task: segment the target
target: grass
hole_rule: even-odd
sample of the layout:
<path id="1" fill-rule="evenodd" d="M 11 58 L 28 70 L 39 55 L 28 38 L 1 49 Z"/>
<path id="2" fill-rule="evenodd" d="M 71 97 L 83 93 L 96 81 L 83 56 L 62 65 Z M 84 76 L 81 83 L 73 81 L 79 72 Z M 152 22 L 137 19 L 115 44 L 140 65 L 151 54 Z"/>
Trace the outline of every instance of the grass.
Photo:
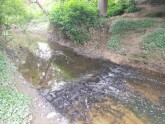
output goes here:
<path id="1" fill-rule="evenodd" d="M 165 28 L 161 28 L 159 29 L 158 29 L 154 32 L 151 33 L 146 37 L 142 40 L 141 45 L 141 46 L 145 47 L 143 48 L 149 52 L 157 51 L 164 54 L 165 56 Z"/>
<path id="2" fill-rule="evenodd" d="M 155 22 L 154 20 L 150 19 L 143 19 L 139 20 L 141 19 L 135 20 L 126 19 L 122 19 L 117 21 L 111 26 L 110 31 L 110 33 L 114 35 L 119 34 L 124 34 L 126 32 L 131 31 L 135 31 L 139 29 L 146 28 L 154 26 Z"/>

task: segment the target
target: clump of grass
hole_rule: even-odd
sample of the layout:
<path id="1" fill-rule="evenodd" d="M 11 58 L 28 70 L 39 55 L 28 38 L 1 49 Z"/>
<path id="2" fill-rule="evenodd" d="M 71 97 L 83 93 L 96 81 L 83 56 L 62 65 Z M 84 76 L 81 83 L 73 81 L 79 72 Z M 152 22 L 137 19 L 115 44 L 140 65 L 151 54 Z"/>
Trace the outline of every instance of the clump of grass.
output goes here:
<path id="1" fill-rule="evenodd" d="M 153 32 L 150 34 L 145 38 L 143 39 L 145 40 L 142 40 L 141 44 L 145 49 L 146 50 L 150 52 L 156 51 L 160 51 L 158 52 L 165 54 L 165 28 L 161 28 L 159 29 L 154 32 Z"/>
<path id="2" fill-rule="evenodd" d="M 112 35 L 119 34 L 124 34 L 126 32 L 131 31 L 135 31 L 139 29 L 146 28 L 153 26 L 154 26 L 155 22 L 155 21 L 151 19 L 135 20 L 125 19 L 121 19 L 123 20 L 119 20 L 117 21 L 112 25 L 110 29 L 110 33 L 114 34 Z"/>
<path id="3" fill-rule="evenodd" d="M 2 88 L 1 86 L 0 91 L 0 120 L 1 120 L 3 124 L 26 124 L 31 120 L 29 114 L 29 101 L 28 97 L 21 94 L 11 89 L 6 88 Z"/>

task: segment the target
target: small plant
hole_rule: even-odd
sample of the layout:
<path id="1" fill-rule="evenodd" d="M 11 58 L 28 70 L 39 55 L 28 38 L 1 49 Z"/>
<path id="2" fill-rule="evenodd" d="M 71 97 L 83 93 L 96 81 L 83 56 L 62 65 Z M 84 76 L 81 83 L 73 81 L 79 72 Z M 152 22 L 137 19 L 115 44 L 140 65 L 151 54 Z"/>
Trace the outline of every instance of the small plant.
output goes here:
<path id="1" fill-rule="evenodd" d="M 161 28 L 159 29 L 154 32 L 150 34 L 145 38 L 144 39 L 141 43 L 141 44 L 145 49 L 146 50 L 150 52 L 153 51 L 159 51 L 159 52 L 164 54 L 165 56 L 165 28 Z"/>

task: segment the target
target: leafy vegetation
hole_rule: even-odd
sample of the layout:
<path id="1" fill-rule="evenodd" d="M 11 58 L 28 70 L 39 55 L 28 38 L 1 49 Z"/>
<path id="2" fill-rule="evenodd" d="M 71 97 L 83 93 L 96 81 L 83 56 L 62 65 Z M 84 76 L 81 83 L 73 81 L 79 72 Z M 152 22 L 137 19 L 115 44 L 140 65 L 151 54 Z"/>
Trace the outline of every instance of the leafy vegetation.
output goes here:
<path id="1" fill-rule="evenodd" d="M 0 118 L 3 124 L 26 124 L 30 121 L 29 110 L 29 101 L 28 97 L 21 94 L 11 89 L 4 88 L 0 87 Z"/>
<path id="2" fill-rule="evenodd" d="M 14 69 L 13 68 L 11 65 L 5 58 L 1 53 L 0 56 L 0 84 L 4 86 L 11 86 L 15 84 L 13 81 L 14 81 L 14 77 L 12 71 L 10 71 Z"/>
<path id="3" fill-rule="evenodd" d="M 13 89 L 17 81 L 16 80 L 14 77 L 14 69 L 13 67 L 1 53 L 0 55 L 0 122 L 2 122 L 4 124 L 24 124 L 22 123 L 26 124 L 30 119 L 29 113 L 29 109 L 28 104 L 29 106 L 29 101 L 30 101 L 27 96 L 25 96 L 19 93 Z"/>
<path id="4" fill-rule="evenodd" d="M 151 52 L 155 51 L 159 51 L 160 53 L 164 53 L 165 55 L 165 28 L 161 28 L 159 29 L 154 32 L 153 32 L 150 34 L 145 38 L 144 39 L 141 43 L 141 44 L 145 49 L 146 50 L 150 52 L 153 51 Z"/>
<path id="5" fill-rule="evenodd" d="M 118 0 L 120 1 L 112 0 L 108 0 L 108 16 L 114 16 L 121 15 L 125 13 L 132 13 L 138 11 L 140 10 L 136 7 L 136 5 L 135 0 Z"/>
<path id="6" fill-rule="evenodd" d="M 90 27 L 94 27 L 98 26 L 98 17 L 96 8 L 89 2 L 88 2 L 85 0 L 82 1 L 78 0 L 71 0 L 64 3 L 55 4 L 51 13 L 51 22 L 55 25 L 57 29 L 62 31 L 68 38 L 74 41 L 79 44 L 83 44 L 84 42 L 90 38 L 87 32 Z"/>
<path id="7" fill-rule="evenodd" d="M 23 22 L 25 18 L 23 18 L 27 16 L 27 14 L 25 4 L 23 0 L 0 0 L 0 24 L 6 24 L 18 22 Z"/>
<path id="8" fill-rule="evenodd" d="M 154 20 L 150 19 L 145 19 L 139 20 L 141 19 L 135 20 L 126 19 L 122 19 L 117 21 L 111 26 L 110 31 L 110 33 L 115 34 L 124 34 L 125 32 L 139 30 L 137 29 L 147 28 L 153 26 L 154 26 L 155 22 Z"/>
<path id="9" fill-rule="evenodd" d="M 120 36 L 118 35 L 114 35 L 108 43 L 108 47 L 113 50 L 119 50 L 121 47 Z"/>
<path id="10" fill-rule="evenodd" d="M 98 14 L 97 6 L 98 2 L 97 0 L 90 0 L 92 1 L 84 0 L 70 0 L 68 1 L 56 3 L 55 4 L 52 8 L 51 15 L 50 13 L 51 21 L 54 25 L 55 24 L 56 29 L 62 32 L 65 36 L 66 37 L 75 42 L 75 43 L 82 44 L 86 41 L 90 39 L 90 36 L 88 32 L 90 28 L 96 28 L 101 27 L 104 25 L 103 24 Z M 122 14 L 126 12 L 135 12 L 136 10 L 136 5 L 134 0 L 124 0 L 120 1 L 112 0 L 108 0 L 108 15 L 106 16 L 113 16 Z M 134 10 L 130 8 L 129 7 L 135 8 L 134 9 Z"/>
<path id="11" fill-rule="evenodd" d="M 135 20 L 126 19 L 122 19 L 117 21 L 111 26 L 110 31 L 111 35 L 112 33 L 112 37 L 108 42 L 108 46 L 110 49 L 117 50 L 120 48 L 121 48 L 121 39 L 125 33 L 129 32 L 130 31 L 136 31 L 142 29 L 148 28 L 149 27 L 154 26 L 155 22 L 155 21 L 151 19 Z"/>

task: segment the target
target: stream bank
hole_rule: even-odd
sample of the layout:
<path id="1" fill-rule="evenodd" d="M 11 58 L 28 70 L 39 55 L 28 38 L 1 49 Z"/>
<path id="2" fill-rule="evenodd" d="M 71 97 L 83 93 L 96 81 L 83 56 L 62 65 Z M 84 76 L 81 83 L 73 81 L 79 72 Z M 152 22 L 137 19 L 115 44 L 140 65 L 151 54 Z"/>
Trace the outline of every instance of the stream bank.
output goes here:
<path id="1" fill-rule="evenodd" d="M 117 64 L 125 65 L 151 72 L 157 72 L 155 73 L 165 74 L 165 58 L 164 54 L 159 54 L 160 50 L 159 52 L 155 50 L 151 51 L 150 52 L 145 50 L 141 43 L 147 36 L 161 28 L 165 26 L 164 17 L 160 17 L 149 16 L 150 14 L 151 16 L 152 12 L 156 12 L 152 14 L 163 13 L 165 12 L 165 6 L 163 5 L 158 6 L 144 5 L 138 5 L 138 7 L 142 9 L 141 10 L 140 12 L 131 13 L 129 14 L 125 14 L 121 16 L 111 17 L 106 24 L 106 27 L 102 29 L 96 29 L 98 30 L 93 29 L 89 30 L 90 40 L 86 41 L 83 46 L 76 44 L 72 41 L 71 41 L 56 29 L 56 27 L 52 25 L 50 27 L 51 32 L 50 41 L 50 45 L 53 46 L 53 43 L 56 42 L 64 46 L 66 46 L 73 49 L 73 50 L 79 54 L 90 57 L 91 58 L 100 58 L 102 59 L 111 61 Z M 113 36 L 110 32 L 110 30 L 114 23 L 120 20 L 144 20 L 147 19 L 155 21 L 155 25 L 150 27 L 140 29 L 136 31 L 132 30 L 133 31 L 128 31 L 126 30 L 122 32 L 125 32 L 120 41 L 116 43 L 117 44 L 119 44 L 120 49 L 114 50 L 116 48 L 112 49 L 108 48 L 108 43 L 111 39 Z M 130 28 L 132 27 L 127 27 Z M 114 45 L 115 46 L 115 42 Z"/>
<path id="2" fill-rule="evenodd" d="M 32 98 L 36 97 L 47 101 L 48 104 L 48 108 L 42 107 L 35 111 L 36 112 L 35 116 L 39 116 L 37 115 L 44 110 L 50 110 L 50 116 L 48 113 L 41 119 L 44 124 L 50 124 L 58 120 L 62 123 L 81 124 L 98 124 L 102 123 L 107 124 L 117 124 L 121 123 L 126 124 L 165 124 L 165 100 L 164 102 L 165 94 L 165 79 L 164 75 L 154 73 L 150 73 L 126 66 L 120 65 L 101 59 L 85 57 L 75 52 L 74 50 L 56 43 L 49 48 L 48 41 L 45 33 L 32 32 L 30 33 L 14 32 L 16 42 L 14 49 L 18 61 L 15 59 L 18 70 L 26 80 L 35 86 L 40 90 L 35 91 L 38 95 L 31 94 L 31 89 L 27 92 L 33 96 Z M 51 116 L 54 121 L 50 122 L 44 122 L 47 117 Z M 40 89 L 40 83 L 44 81 L 44 89 Z M 26 92 L 26 88 L 21 88 L 28 85 L 23 85 L 20 89 Z M 55 116 L 56 111 L 60 116 Z M 69 120 L 69 123 L 64 120 Z M 58 119 L 62 117 L 64 119 Z"/>

